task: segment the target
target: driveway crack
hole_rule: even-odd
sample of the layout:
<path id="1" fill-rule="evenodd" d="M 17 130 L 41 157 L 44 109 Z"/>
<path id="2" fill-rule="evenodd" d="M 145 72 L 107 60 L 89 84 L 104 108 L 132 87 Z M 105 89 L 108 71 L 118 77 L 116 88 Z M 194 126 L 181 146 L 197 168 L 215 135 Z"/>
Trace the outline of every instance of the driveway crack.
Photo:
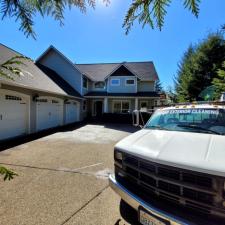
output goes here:
<path id="1" fill-rule="evenodd" d="M 72 173 L 76 174 L 85 175 L 93 176 L 95 174 L 88 172 L 84 172 L 78 171 L 85 168 L 84 166 L 84 168 L 80 168 L 72 170 L 66 169 L 57 169 L 53 168 L 41 167 L 36 166 L 24 165 L 19 164 L 5 163 L 0 162 L 1 165 L 12 166 L 25 168 L 32 169 L 45 170 L 57 172 Z"/>
<path id="2" fill-rule="evenodd" d="M 108 184 L 107 186 L 106 186 L 99 192 L 89 200 L 82 206 L 77 210 L 63 222 L 59 225 L 64 225 L 77 214 L 81 211 L 93 201 L 106 190 L 109 186 Z"/>

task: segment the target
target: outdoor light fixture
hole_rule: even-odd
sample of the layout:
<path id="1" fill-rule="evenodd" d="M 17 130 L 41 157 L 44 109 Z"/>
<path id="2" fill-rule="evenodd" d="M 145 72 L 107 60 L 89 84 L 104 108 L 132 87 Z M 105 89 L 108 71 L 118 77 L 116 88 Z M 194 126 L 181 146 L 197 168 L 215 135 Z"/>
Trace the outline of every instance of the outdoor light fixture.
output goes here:
<path id="1" fill-rule="evenodd" d="M 38 97 L 39 99 L 39 95 L 37 94 L 33 96 L 33 101 L 36 102 L 37 100 Z"/>

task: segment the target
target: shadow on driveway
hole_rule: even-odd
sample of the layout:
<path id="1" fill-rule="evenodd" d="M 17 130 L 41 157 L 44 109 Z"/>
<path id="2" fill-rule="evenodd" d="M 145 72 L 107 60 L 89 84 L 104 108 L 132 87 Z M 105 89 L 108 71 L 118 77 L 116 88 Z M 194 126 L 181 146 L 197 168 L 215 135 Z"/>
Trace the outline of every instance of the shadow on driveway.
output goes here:
<path id="1" fill-rule="evenodd" d="M 33 134 L 29 134 L 27 135 L 14 138 L 4 141 L 0 141 L 0 152 L 10 148 L 36 140 L 52 134 L 59 132 L 63 132 L 72 131 L 76 129 L 80 128 L 86 125 L 88 123 L 84 122 L 78 122 L 80 123 L 75 123 L 67 125 L 61 127 L 53 128 L 35 133 Z"/>
<path id="2" fill-rule="evenodd" d="M 120 131 L 128 132 L 129 133 L 133 133 L 139 130 L 140 128 L 135 127 L 129 124 L 121 124 L 101 123 L 98 122 L 94 123 L 89 123 L 86 121 L 82 122 L 67 125 L 38 132 L 38 133 L 31 134 L 23 136 L 18 137 L 4 141 L 0 141 L 0 152 L 13 147 L 42 138 L 46 136 L 51 135 L 58 132 L 64 132 L 73 131 L 82 127 L 88 124 L 100 125 L 103 126 L 108 129 L 112 129 Z"/>

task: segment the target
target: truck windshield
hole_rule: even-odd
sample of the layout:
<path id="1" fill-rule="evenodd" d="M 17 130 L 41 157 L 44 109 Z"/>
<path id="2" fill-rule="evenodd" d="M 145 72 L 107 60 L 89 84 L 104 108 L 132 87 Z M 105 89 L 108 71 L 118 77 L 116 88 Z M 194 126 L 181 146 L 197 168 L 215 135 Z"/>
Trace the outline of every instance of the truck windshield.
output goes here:
<path id="1" fill-rule="evenodd" d="M 204 133 L 208 133 L 221 135 L 225 135 L 225 109 L 197 108 L 191 109 L 178 109 L 158 110 L 154 113 L 144 128 L 151 129 L 167 130 L 176 131 L 191 132 Z"/>

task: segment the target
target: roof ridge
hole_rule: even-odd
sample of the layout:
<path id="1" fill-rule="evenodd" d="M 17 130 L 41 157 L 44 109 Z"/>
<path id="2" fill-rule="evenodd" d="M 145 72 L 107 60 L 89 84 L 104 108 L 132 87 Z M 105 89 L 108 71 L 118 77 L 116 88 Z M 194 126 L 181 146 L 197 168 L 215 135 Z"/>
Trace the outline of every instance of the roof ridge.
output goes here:
<path id="1" fill-rule="evenodd" d="M 93 65 L 108 64 L 123 64 L 126 63 L 124 64 L 129 63 L 127 64 L 132 63 L 153 63 L 153 61 L 124 61 L 122 62 L 110 62 L 96 63 L 73 63 L 76 65 Z"/>

